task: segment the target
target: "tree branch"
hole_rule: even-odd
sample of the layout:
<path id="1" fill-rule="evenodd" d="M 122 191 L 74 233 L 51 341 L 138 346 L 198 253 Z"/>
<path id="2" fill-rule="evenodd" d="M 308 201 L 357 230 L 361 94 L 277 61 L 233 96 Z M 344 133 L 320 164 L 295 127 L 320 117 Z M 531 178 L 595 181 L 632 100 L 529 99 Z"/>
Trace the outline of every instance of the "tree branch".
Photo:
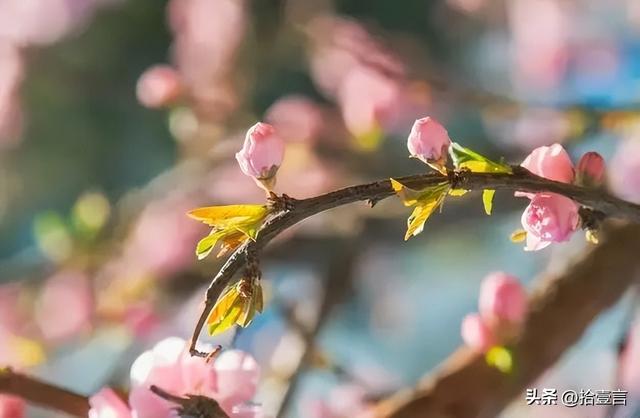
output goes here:
<path id="1" fill-rule="evenodd" d="M 249 241 L 239 247 L 229 258 L 212 281 L 206 293 L 205 305 L 194 330 L 190 345 L 191 355 L 208 356 L 196 350 L 196 343 L 208 315 L 223 290 L 232 280 L 233 276 L 244 264 L 247 251 L 259 251 L 281 232 L 304 219 L 324 211 L 359 201 L 368 201 L 373 204 L 395 194 L 388 179 L 344 188 L 315 197 L 302 200 L 292 199 L 293 209 L 280 212 L 271 218 L 261 227 L 256 241 Z M 513 174 L 493 173 L 476 173 L 467 171 L 450 172 L 448 177 L 438 173 L 431 173 L 395 178 L 408 187 L 419 189 L 449 181 L 452 187 L 473 190 L 491 189 L 530 192 L 551 192 L 560 194 L 570 198 L 583 205 L 603 213 L 607 216 L 622 218 L 640 223 L 640 206 L 617 198 L 602 191 L 554 181 L 537 176 L 518 166 L 513 166 Z"/>
<path id="2" fill-rule="evenodd" d="M 60 411 L 75 417 L 87 418 L 90 407 L 88 398 L 65 389 L 46 383 L 25 375 L 17 373 L 10 369 L 0 369 L 0 393 L 4 393 L 14 395 L 22 398 L 31 403 L 44 407 Z"/>
<path id="3" fill-rule="evenodd" d="M 562 353 L 577 341 L 594 318 L 617 301 L 635 280 L 640 269 L 640 259 L 636 250 L 640 245 L 640 225 L 613 228 L 605 233 L 605 237 L 601 244 L 593 247 L 563 273 L 557 276 L 549 275 L 541 281 L 531 297 L 531 310 L 520 339 L 514 346 L 515 370 L 513 374 L 504 374 L 487 365 L 483 357 L 464 347 L 459 349 L 448 358 L 434 375 L 427 377 L 413 390 L 398 394 L 378 405 L 377 416 L 388 418 L 467 418 L 484 418 L 495 417 L 515 397 L 561 357 Z"/>

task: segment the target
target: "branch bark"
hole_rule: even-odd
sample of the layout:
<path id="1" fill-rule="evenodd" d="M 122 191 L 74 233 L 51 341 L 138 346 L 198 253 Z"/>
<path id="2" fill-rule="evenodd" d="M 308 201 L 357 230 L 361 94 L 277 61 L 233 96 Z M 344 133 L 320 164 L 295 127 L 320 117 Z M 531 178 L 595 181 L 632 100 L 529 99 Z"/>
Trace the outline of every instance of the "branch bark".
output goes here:
<path id="1" fill-rule="evenodd" d="M 640 225 L 611 227 L 601 244 L 590 249 L 562 274 L 545 276 L 531 297 L 531 310 L 520 339 L 514 346 L 515 372 L 509 375 L 504 374 L 486 364 L 483 357 L 466 348 L 460 348 L 445 361 L 434 375 L 426 377 L 415 389 L 400 393 L 381 403 L 376 410 L 378 416 L 388 418 L 484 418 L 495 417 L 515 397 L 560 358 L 562 354 L 579 339 L 592 320 L 600 313 L 614 304 L 625 292 L 634 281 L 640 271 L 640 260 L 637 250 L 640 246 Z"/>
<path id="2" fill-rule="evenodd" d="M 245 263 L 247 253 L 259 251 L 284 230 L 309 217 L 324 211 L 359 201 L 367 201 L 373 204 L 394 194 L 389 179 L 345 188 L 303 200 L 292 200 L 293 209 L 280 212 L 271 218 L 261 227 L 256 241 L 249 241 L 241 246 L 231 255 L 211 282 L 206 294 L 204 307 L 194 330 L 190 344 L 191 355 L 205 356 L 209 354 L 197 351 L 196 344 L 207 317 L 225 287 L 232 282 L 233 276 Z M 471 190 L 491 189 L 530 192 L 552 192 L 566 196 L 609 217 L 621 218 L 640 223 L 640 206 L 617 198 L 602 191 L 554 181 L 537 176 L 518 166 L 514 166 L 512 174 L 493 173 L 451 172 L 448 177 L 438 173 L 431 173 L 402 177 L 395 179 L 409 187 L 419 189 L 445 182 L 449 182 L 453 187 Z"/>
<path id="3" fill-rule="evenodd" d="M 90 408 L 88 398 L 65 389 L 46 383 L 25 375 L 17 373 L 10 369 L 2 369 L 0 372 L 0 392 L 17 396 L 33 404 L 60 411 L 75 417 L 86 418 Z"/>

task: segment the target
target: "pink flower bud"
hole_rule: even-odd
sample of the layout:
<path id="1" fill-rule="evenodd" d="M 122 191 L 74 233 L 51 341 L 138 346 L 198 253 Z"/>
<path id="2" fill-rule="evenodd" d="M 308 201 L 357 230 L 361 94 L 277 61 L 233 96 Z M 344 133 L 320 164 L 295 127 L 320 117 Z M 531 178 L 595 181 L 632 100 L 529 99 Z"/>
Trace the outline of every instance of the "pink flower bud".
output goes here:
<path id="1" fill-rule="evenodd" d="M 236 155 L 237 160 L 243 173 L 258 180 L 272 180 L 283 160 L 284 152 L 284 142 L 277 134 L 273 126 L 266 123 L 258 122 L 248 130 L 243 147 Z"/>
<path id="2" fill-rule="evenodd" d="M 522 216 L 522 225 L 527 233 L 527 244 L 525 250 L 530 251 L 536 251 L 544 248 L 553 242 L 561 242 L 569 240 L 572 234 L 577 228 L 579 223 L 578 206 L 569 198 L 556 194 L 541 194 L 535 194 L 529 205 L 525 210 Z"/>
<path id="3" fill-rule="evenodd" d="M 448 146 L 452 143 L 445 128 L 437 121 L 430 117 L 425 117 L 415 121 L 408 138 L 407 146 L 411 155 L 412 156 L 421 160 L 426 163 L 431 163 L 436 162 L 442 165 L 446 162 Z"/>
<path id="4" fill-rule="evenodd" d="M 482 283 L 480 291 L 479 302 L 479 309 L 481 317 L 488 323 L 497 325 L 500 323 L 517 324 L 522 322 L 526 314 L 528 301 L 526 291 L 516 278 L 505 273 L 501 272 L 496 272 L 487 276 Z"/>
<path id="5" fill-rule="evenodd" d="M 566 183 L 572 183 L 574 176 L 574 171 L 572 162 L 568 154 L 562 146 L 556 143 L 550 146 L 544 146 L 534 149 L 526 158 L 521 165 L 523 167 L 537 175 L 548 179 Z"/>
<path id="6" fill-rule="evenodd" d="M 469 314 L 463 319 L 461 327 L 461 335 L 463 340 L 466 345 L 475 350 L 482 353 L 488 351 L 492 346 L 496 344 L 496 341 L 492 331 L 483 320 L 481 316 L 477 313 Z"/>
<path id="7" fill-rule="evenodd" d="M 603 157 L 596 152 L 586 152 L 581 158 L 577 165 L 576 180 L 577 184 L 589 187 L 597 187 L 603 183 L 605 172 L 605 163 Z"/>
<path id="8" fill-rule="evenodd" d="M 183 89 L 179 74 L 171 67 L 167 65 L 156 65 L 146 70 L 140 77 L 137 83 L 136 90 L 136 94 L 139 101 L 142 105 L 151 108 L 156 108 L 166 106 L 175 102 L 182 94 Z"/>
<path id="9" fill-rule="evenodd" d="M 131 412 L 125 402 L 110 388 L 104 388 L 89 398 L 89 403 L 91 407 L 88 416 L 90 418 L 131 418 Z"/>

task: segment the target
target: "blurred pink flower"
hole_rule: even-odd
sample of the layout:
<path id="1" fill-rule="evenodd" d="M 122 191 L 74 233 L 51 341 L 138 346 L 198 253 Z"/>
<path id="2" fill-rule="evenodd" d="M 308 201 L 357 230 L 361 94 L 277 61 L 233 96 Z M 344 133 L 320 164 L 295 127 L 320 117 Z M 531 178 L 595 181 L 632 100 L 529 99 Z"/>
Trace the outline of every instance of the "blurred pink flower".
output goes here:
<path id="1" fill-rule="evenodd" d="M 497 343 L 496 338 L 488 325 L 483 320 L 481 316 L 477 313 L 472 313 L 464 317 L 461 327 L 461 335 L 465 344 L 471 348 L 479 352 L 484 353 Z"/>
<path id="2" fill-rule="evenodd" d="M 149 108 L 155 108 L 170 105 L 176 102 L 180 97 L 182 93 L 182 84 L 179 75 L 174 68 L 168 65 L 155 65 L 146 70 L 139 78 L 136 88 L 137 97 L 140 103 Z"/>
<path id="3" fill-rule="evenodd" d="M 582 156 L 577 165 L 576 170 L 576 183 L 580 185 L 591 187 L 597 187 L 603 183 L 605 174 L 605 162 L 603 157 L 596 152 L 587 152 Z"/>
<path id="4" fill-rule="evenodd" d="M 136 359 L 131 368 L 131 388 L 129 401 L 135 418 L 165 418 L 174 417 L 171 404 L 152 393 L 149 389 L 149 385 L 156 385 L 170 393 L 181 396 L 188 394 L 197 394 L 210 397 L 216 400 L 231 417 L 258 417 L 260 412 L 259 408 L 244 408 L 243 405 L 251 399 L 255 394 L 259 376 L 259 367 L 252 357 L 236 350 L 228 350 L 219 355 L 211 365 L 204 358 L 189 356 L 185 340 L 175 337 L 160 341 L 152 350 L 144 352 Z"/>
<path id="5" fill-rule="evenodd" d="M 503 272 L 496 272 L 490 274 L 483 280 L 480 291 L 479 300 L 479 311 L 482 318 L 488 324 L 501 323 L 505 323 L 517 324 L 522 322 L 526 314 L 528 306 L 528 301 L 526 291 L 516 278 Z"/>
<path id="6" fill-rule="evenodd" d="M 37 0 L 26 1 L 22 0 L 4 0 L 2 4 L 2 12 L 0 16 L 0 38 L 7 39 L 18 45 L 44 45 L 56 42 L 68 34 L 82 27 L 94 13 L 95 9 L 106 1 L 84 0 L 49 0 L 45 1 Z"/>
<path id="7" fill-rule="evenodd" d="M 442 165 L 446 162 L 448 149 L 451 143 L 451 140 L 445 128 L 437 121 L 430 117 L 425 117 L 415 121 L 408 138 L 407 146 L 411 155 L 426 163 L 436 162 Z"/>
<path id="8" fill-rule="evenodd" d="M 24 76 L 24 63 L 18 48 L 14 45 L 5 41 L 0 41 L 0 148 L 4 148 L 15 144 L 19 138 L 22 130 L 23 120 L 21 105 L 19 95 L 19 89 Z"/>
<path id="9" fill-rule="evenodd" d="M 235 89 L 231 84 L 233 67 L 238 49 L 244 37 L 247 22 L 245 0 L 171 0 L 168 5 L 168 19 L 175 36 L 172 52 L 174 61 L 184 83 L 189 92 L 189 97 L 193 98 L 198 106 L 203 110 L 213 111 L 214 116 L 222 118 L 236 107 L 238 102 Z"/>
<path id="10" fill-rule="evenodd" d="M 110 388 L 104 388 L 89 398 L 89 403 L 91 407 L 88 418 L 131 418 L 131 412 L 125 402 Z"/>
<path id="11" fill-rule="evenodd" d="M 397 108 L 400 98 L 400 88 L 397 82 L 392 79 L 364 66 L 359 66 L 349 71 L 339 89 L 338 99 L 346 127 L 355 136 L 365 135 L 375 130 L 383 128 L 386 122 L 393 117 L 393 113 Z"/>
<path id="12" fill-rule="evenodd" d="M 124 315 L 124 323 L 133 334 L 138 337 L 142 337 L 146 336 L 160 325 L 160 319 L 156 313 L 153 304 L 142 302 L 128 307 Z"/>
<path id="13" fill-rule="evenodd" d="M 26 319 L 23 310 L 20 305 L 20 300 L 22 292 L 22 286 L 18 282 L 14 283 L 0 284 L 0 331 L 15 333 L 25 324 Z"/>
<path id="14" fill-rule="evenodd" d="M 126 242 L 124 258 L 132 264 L 142 267 L 154 275 L 160 278 L 170 277 L 173 273 L 193 262 L 195 258 L 194 252 L 195 244 L 206 229 L 191 220 L 186 216 L 186 212 L 199 205 L 190 199 L 175 195 L 166 198 L 154 201 L 147 205 L 138 218 L 135 225 Z"/>
<path id="15" fill-rule="evenodd" d="M 571 183 L 574 178 L 574 170 L 573 165 L 569 156 L 562 145 L 556 143 L 550 146 L 545 146 L 539 147 L 532 151 L 520 165 L 537 175 L 548 179 L 566 183 Z"/>
<path id="16" fill-rule="evenodd" d="M 246 135 L 243 147 L 236 155 L 237 160 L 243 173 L 258 180 L 268 180 L 273 178 L 277 172 L 283 160 L 285 148 L 284 142 L 272 125 L 266 123 L 258 122 L 249 129 Z"/>
<path id="17" fill-rule="evenodd" d="M 634 137 L 626 140 L 620 143 L 616 152 L 610 163 L 609 176 L 610 184 L 613 191 L 620 197 L 636 203 L 640 203 L 640 138 Z"/>
<path id="18" fill-rule="evenodd" d="M 319 105 L 304 96 L 290 95 L 279 99 L 269 107 L 265 115 L 265 120 L 269 123 L 273 125 L 279 134 L 285 141 L 290 142 L 300 141 L 305 142 L 313 140 L 317 138 L 321 131 L 323 126 L 323 115 Z"/>
<path id="19" fill-rule="evenodd" d="M 331 15 L 324 15 L 312 19 L 307 27 L 307 32 L 313 43 L 311 58 L 311 72 L 315 82 L 323 93 L 331 97 L 338 95 L 338 91 L 345 79 L 352 70 L 362 66 L 377 72 L 399 78 L 403 78 L 405 71 L 403 64 L 386 48 L 371 35 L 359 22 L 345 18 Z"/>
<path id="20" fill-rule="evenodd" d="M 93 293 L 88 279 L 83 272 L 67 270 L 56 273 L 45 282 L 36 301 L 35 310 L 35 319 L 45 339 L 54 341 L 68 339 L 90 330 L 94 307 Z"/>
<path id="21" fill-rule="evenodd" d="M 524 250 L 531 251 L 535 251 L 543 249 L 553 242 L 563 242 L 568 240 L 579 225 L 578 205 L 569 198 L 556 194 L 535 194 L 522 216 L 522 225 L 527 233 L 527 244 Z"/>
<path id="22" fill-rule="evenodd" d="M 571 20 L 565 4 L 558 0 L 514 0 L 507 3 L 507 7 L 510 26 L 513 34 L 512 46 L 514 66 L 514 78 L 521 87 L 534 90 L 542 88 L 551 89 L 561 81 L 568 64 L 568 37 L 571 25 Z"/>
<path id="23" fill-rule="evenodd" d="M 26 404 L 24 400 L 18 397 L 10 395 L 0 394 L 0 418 L 23 418 L 27 415 L 25 415 Z"/>

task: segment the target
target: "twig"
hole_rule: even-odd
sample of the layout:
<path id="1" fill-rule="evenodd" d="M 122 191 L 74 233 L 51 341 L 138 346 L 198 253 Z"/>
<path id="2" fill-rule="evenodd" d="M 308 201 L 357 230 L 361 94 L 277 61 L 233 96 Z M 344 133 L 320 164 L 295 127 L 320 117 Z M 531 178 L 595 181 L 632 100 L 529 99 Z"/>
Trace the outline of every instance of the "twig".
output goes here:
<path id="1" fill-rule="evenodd" d="M 75 417 L 87 418 L 90 407 L 89 402 L 87 397 L 53 385 L 43 382 L 31 377 L 15 372 L 8 367 L 7 369 L 0 369 L 0 393 L 4 393 L 14 395 L 22 398 L 31 403 L 41 406 L 60 411 Z"/>
<path id="2" fill-rule="evenodd" d="M 591 321 L 600 313 L 614 304 L 635 281 L 640 268 L 640 259 L 636 250 L 640 245 L 640 225 L 619 226 L 607 231 L 600 245 L 594 246 L 562 274 L 545 278 L 534 292 L 531 299 L 531 312 L 524 325 L 522 337 L 514 346 L 515 371 L 507 375 L 487 365 L 483 357 L 466 348 L 461 348 L 451 355 L 439 368 L 435 375 L 426 377 L 416 389 L 397 394 L 379 405 L 376 416 L 388 418 L 484 418 L 495 417 L 515 397 L 558 360 L 565 351 L 577 341 Z"/>
<path id="3" fill-rule="evenodd" d="M 212 281 L 206 293 L 205 305 L 194 330 L 190 343 L 190 354 L 200 356 L 208 356 L 196 349 L 196 344 L 207 317 L 224 288 L 231 283 L 233 276 L 244 264 L 247 251 L 259 251 L 284 230 L 309 217 L 324 211 L 359 201 L 377 202 L 394 194 L 390 180 L 381 180 L 370 183 L 348 187 L 315 197 L 295 201 L 293 208 L 279 213 L 271 218 L 261 227 L 256 241 L 249 241 L 238 248 L 229 258 Z M 551 192 L 566 196 L 585 206 L 601 212 L 610 217 L 624 218 L 640 224 L 640 206 L 617 198 L 602 191 L 554 181 L 537 176 L 520 167 L 513 167 L 513 174 L 507 174 L 460 172 L 448 177 L 437 173 L 430 173 L 397 178 L 402 183 L 410 187 L 419 189 L 447 181 L 456 183 L 456 187 L 472 190 L 492 189 L 529 192 Z"/>

